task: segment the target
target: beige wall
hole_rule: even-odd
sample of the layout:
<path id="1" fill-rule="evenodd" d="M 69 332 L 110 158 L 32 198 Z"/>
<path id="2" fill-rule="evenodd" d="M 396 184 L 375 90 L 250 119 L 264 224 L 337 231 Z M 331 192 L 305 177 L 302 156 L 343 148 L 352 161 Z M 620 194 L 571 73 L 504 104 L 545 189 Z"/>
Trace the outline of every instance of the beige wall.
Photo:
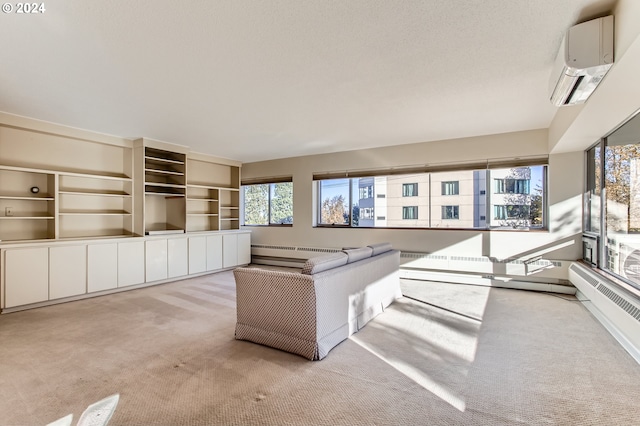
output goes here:
<path id="1" fill-rule="evenodd" d="M 576 259 L 582 254 L 580 241 L 583 176 L 583 152 L 551 155 L 549 169 L 549 194 L 550 232 L 475 231 L 471 230 L 349 229 L 313 228 L 314 191 L 312 177 L 314 173 L 334 171 L 411 166 L 421 164 L 460 163 L 491 159 L 546 155 L 548 147 L 547 129 L 521 132 L 345 152 L 243 164 L 243 178 L 251 178 L 292 175 L 294 184 L 294 225 L 289 228 L 252 227 L 252 243 L 314 247 L 336 247 L 362 245 L 389 240 L 395 247 L 403 250 L 472 256 L 515 257 L 543 251 L 548 259 Z"/>

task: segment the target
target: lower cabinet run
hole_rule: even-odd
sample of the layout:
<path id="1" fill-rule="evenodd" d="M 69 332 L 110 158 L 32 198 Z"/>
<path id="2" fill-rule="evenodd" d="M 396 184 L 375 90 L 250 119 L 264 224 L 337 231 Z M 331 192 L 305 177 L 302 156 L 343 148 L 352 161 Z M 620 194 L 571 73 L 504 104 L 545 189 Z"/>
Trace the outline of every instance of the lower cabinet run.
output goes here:
<path id="1" fill-rule="evenodd" d="M 95 240 L 81 241 L 72 244 L 66 241 L 31 243 L 26 248 L 20 244 L 0 244 L 0 309 L 5 310 L 18 310 L 40 305 L 81 298 L 97 292 L 116 291 L 120 288 L 157 282 L 162 283 L 168 280 L 230 268 L 250 263 L 250 233 L 245 231 L 217 232 L 213 231 L 195 235 L 136 237 L 124 239 Z"/>
<path id="2" fill-rule="evenodd" d="M 3 307 L 8 308 L 40 302 L 48 300 L 49 296 L 49 289 L 48 282 L 49 274 L 48 270 L 49 264 L 49 250 L 46 246 L 45 247 L 31 248 L 6 250 L 3 257 L 4 267 L 0 269 L 4 272 L 4 294 Z"/>

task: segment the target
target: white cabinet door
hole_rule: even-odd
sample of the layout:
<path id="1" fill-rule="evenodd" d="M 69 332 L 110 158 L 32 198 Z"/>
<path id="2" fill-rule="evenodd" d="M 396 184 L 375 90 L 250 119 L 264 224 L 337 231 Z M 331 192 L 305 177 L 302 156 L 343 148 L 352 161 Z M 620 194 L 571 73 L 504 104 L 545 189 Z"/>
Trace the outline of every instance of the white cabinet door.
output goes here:
<path id="1" fill-rule="evenodd" d="M 168 248 L 166 239 L 154 240 L 146 241 L 145 254 L 145 271 L 146 282 L 156 281 L 166 279 L 168 275 Z"/>
<path id="2" fill-rule="evenodd" d="M 115 243 L 107 244 L 96 244 L 87 246 L 87 290 L 89 293 L 117 288 L 118 282 L 118 245 Z"/>
<path id="3" fill-rule="evenodd" d="M 199 237 L 192 237 L 188 238 L 189 269 L 189 274 L 201 273 L 206 271 L 206 237 L 203 236 Z"/>
<path id="4" fill-rule="evenodd" d="M 226 268 L 230 267 L 237 266 L 238 262 L 238 238 L 237 234 L 223 234 L 223 267 Z"/>
<path id="5" fill-rule="evenodd" d="M 145 248 L 144 241 L 140 241 L 136 242 L 118 243 L 118 287 L 122 287 L 130 285 L 139 284 L 145 282 Z"/>
<path id="6" fill-rule="evenodd" d="M 221 235 L 211 235 L 206 237 L 207 241 L 206 248 L 206 253 L 207 257 L 206 264 L 206 270 L 211 271 L 221 269 L 223 266 L 222 258 L 223 259 L 222 249 L 223 243 Z"/>
<path id="7" fill-rule="evenodd" d="M 50 300 L 85 294 L 87 291 L 87 247 L 83 245 L 81 246 L 73 246 L 51 247 L 49 250 L 49 298 Z"/>
<path id="8" fill-rule="evenodd" d="M 250 238 L 252 234 L 248 233 L 237 234 L 238 240 L 238 265 L 246 265 L 251 263 L 251 245 Z"/>
<path id="9" fill-rule="evenodd" d="M 188 242 L 187 238 L 173 238 L 168 240 L 168 277 L 171 278 L 185 276 L 188 274 Z"/>
<path id="10" fill-rule="evenodd" d="M 49 264 L 48 261 L 49 251 L 47 247 L 42 248 L 14 249 L 6 250 L 5 257 L 5 307 L 7 308 L 39 302 L 48 300 L 48 268 Z"/>

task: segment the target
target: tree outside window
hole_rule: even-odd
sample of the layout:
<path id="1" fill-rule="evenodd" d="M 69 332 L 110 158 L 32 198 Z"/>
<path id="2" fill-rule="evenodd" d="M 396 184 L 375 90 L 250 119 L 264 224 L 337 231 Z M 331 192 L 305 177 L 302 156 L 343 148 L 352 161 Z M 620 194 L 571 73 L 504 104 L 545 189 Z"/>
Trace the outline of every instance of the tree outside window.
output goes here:
<path id="1" fill-rule="evenodd" d="M 293 182 L 283 182 L 281 183 L 272 183 L 249 185 L 243 185 L 244 207 L 244 225 L 288 225 L 293 224 Z"/>

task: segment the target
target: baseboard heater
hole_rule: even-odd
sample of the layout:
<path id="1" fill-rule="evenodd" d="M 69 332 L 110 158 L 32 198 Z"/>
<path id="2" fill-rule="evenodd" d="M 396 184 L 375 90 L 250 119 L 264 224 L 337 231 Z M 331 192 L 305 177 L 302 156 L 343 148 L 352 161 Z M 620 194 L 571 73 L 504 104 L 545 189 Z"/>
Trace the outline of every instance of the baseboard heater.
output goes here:
<path id="1" fill-rule="evenodd" d="M 610 333 L 631 355 L 640 364 L 640 293 L 630 288 L 626 289 L 612 280 L 603 275 L 591 271 L 590 267 L 574 261 L 569 268 L 569 278 L 571 282 L 578 290 L 576 295 L 583 304 L 602 324 Z"/>

